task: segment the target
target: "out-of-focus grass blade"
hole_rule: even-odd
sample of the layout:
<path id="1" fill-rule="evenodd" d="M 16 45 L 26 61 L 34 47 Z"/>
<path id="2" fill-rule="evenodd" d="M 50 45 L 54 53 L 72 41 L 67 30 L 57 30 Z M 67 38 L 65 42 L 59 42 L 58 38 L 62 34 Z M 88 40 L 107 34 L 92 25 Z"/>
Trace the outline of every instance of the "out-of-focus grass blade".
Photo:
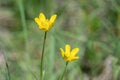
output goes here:
<path id="1" fill-rule="evenodd" d="M 1 52 L 1 56 L 3 56 L 3 59 L 5 63 L 6 67 L 6 80 L 11 80 L 10 72 L 7 60 L 5 52 L 4 52 L 4 56 L 2 51 L 1 50 L 0 52 Z"/>
<path id="2" fill-rule="evenodd" d="M 22 25 L 23 29 L 24 36 L 25 42 L 25 48 L 27 53 L 29 53 L 28 44 L 28 32 L 26 22 L 24 9 L 23 2 L 23 0 L 17 0 L 17 3 L 19 8 L 21 20 Z"/>
<path id="3" fill-rule="evenodd" d="M 54 78 L 56 77 L 52 74 L 54 74 L 53 69 L 54 71 L 54 67 L 55 55 L 55 42 L 56 44 L 54 34 L 54 28 L 51 32 L 50 39 L 50 45 L 49 49 L 50 47 L 49 51 L 50 49 L 49 58 L 49 69 L 48 73 L 49 75 L 49 79 L 47 80 L 56 80 Z"/>

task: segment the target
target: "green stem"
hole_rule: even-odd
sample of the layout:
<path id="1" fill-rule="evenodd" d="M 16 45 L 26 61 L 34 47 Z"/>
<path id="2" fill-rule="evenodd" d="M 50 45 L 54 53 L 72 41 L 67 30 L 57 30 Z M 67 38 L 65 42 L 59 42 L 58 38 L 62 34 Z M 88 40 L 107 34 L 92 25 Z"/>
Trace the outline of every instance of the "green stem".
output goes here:
<path id="1" fill-rule="evenodd" d="M 41 62 L 40 69 L 40 80 L 43 80 L 43 66 L 44 54 L 45 44 L 47 32 L 47 30 L 44 35 L 43 45 L 42 52 Z"/>
<path id="2" fill-rule="evenodd" d="M 67 68 L 68 62 L 66 62 L 66 65 L 62 75 L 59 80 L 62 80 L 63 78 Z"/>

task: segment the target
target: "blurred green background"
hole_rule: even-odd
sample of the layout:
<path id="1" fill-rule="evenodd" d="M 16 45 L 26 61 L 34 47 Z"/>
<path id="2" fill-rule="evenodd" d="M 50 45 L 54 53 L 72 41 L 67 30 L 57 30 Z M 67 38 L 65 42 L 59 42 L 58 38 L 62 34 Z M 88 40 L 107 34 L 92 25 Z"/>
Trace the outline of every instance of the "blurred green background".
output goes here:
<path id="1" fill-rule="evenodd" d="M 0 80 L 7 80 L 7 70 L 5 64 L 5 57 L 8 64 L 10 72 L 11 80 L 39 80 L 39 69 L 43 39 L 44 32 L 38 28 L 37 24 L 34 22 L 34 18 L 38 16 L 40 12 L 43 12 L 49 19 L 55 12 L 58 16 L 53 28 L 48 32 L 46 45 L 45 52 L 44 64 L 45 72 L 44 70 L 45 76 L 45 80 L 57 80 L 61 74 L 65 66 L 65 63 L 61 56 L 59 48 L 63 48 L 67 44 L 71 44 L 72 48 L 79 47 L 81 51 L 77 54 L 80 56 L 80 59 L 76 61 L 70 63 L 68 67 L 65 75 L 64 80 L 120 80 L 120 0 L 0 0 Z"/>

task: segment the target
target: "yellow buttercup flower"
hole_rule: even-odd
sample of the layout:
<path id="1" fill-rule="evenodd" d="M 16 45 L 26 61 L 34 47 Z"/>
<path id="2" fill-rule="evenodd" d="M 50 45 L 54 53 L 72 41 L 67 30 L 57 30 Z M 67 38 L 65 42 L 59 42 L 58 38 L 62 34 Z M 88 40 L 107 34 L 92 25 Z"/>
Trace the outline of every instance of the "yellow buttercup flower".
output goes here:
<path id="1" fill-rule="evenodd" d="M 62 57 L 64 58 L 66 62 L 69 62 L 79 59 L 79 57 L 75 55 L 79 52 L 79 48 L 75 48 L 71 50 L 71 46 L 67 44 L 65 47 L 65 52 L 61 47 L 60 49 Z"/>
<path id="2" fill-rule="evenodd" d="M 47 31 L 51 29 L 56 19 L 57 15 L 55 14 L 51 16 L 50 20 L 46 19 L 45 15 L 42 13 L 41 12 L 38 18 L 35 18 L 35 22 L 36 22 L 41 30 Z"/>

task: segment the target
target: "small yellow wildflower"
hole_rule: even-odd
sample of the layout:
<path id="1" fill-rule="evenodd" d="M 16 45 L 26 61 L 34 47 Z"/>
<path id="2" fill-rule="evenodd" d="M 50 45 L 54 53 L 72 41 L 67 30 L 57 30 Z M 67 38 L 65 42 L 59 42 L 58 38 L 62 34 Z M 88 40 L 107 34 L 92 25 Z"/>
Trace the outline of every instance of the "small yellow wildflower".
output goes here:
<path id="1" fill-rule="evenodd" d="M 41 30 L 47 31 L 51 29 L 56 19 L 57 15 L 55 14 L 51 16 L 50 20 L 46 19 L 45 15 L 42 13 L 41 12 L 38 18 L 35 18 L 35 22 L 36 22 Z"/>
<path id="2" fill-rule="evenodd" d="M 69 62 L 79 59 L 79 57 L 75 55 L 79 52 L 79 48 L 74 48 L 71 52 L 71 46 L 67 44 L 65 47 L 65 52 L 61 47 L 60 49 L 62 57 L 64 58 L 66 62 Z"/>

